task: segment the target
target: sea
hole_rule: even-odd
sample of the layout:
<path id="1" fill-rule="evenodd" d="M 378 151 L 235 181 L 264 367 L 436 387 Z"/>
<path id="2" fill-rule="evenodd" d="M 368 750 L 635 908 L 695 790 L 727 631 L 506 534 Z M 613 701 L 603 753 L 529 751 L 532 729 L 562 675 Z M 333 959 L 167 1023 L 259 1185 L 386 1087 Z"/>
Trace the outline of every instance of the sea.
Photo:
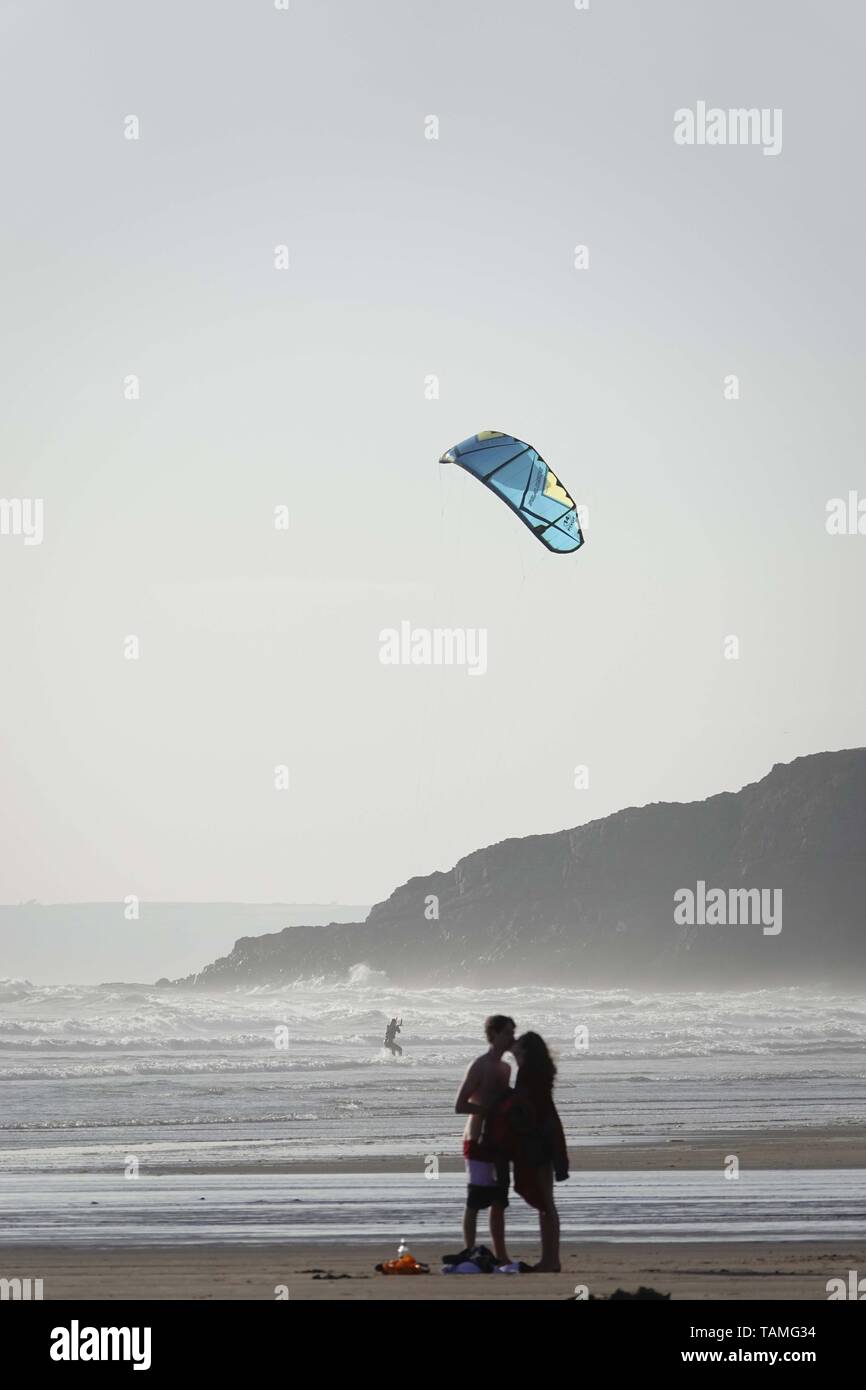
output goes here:
<path id="1" fill-rule="evenodd" d="M 611 1239 L 866 1238 L 866 1170 L 744 1172 L 733 1182 L 723 1178 L 723 1160 L 748 1131 L 862 1124 L 866 1118 L 866 997 L 804 988 L 677 994 L 537 988 L 479 991 L 459 988 L 405 989 L 361 965 L 342 983 L 315 981 L 217 994 L 133 984 L 50 986 L 0 979 L 0 1242 L 60 1239 L 108 1244 L 120 1241 L 344 1239 L 456 1231 L 464 1178 L 439 1167 L 444 1156 L 459 1156 L 462 1118 L 454 1114 L 454 1098 L 466 1067 L 484 1048 L 483 1019 L 498 1011 L 544 1036 L 557 1062 L 556 1100 L 571 1148 L 719 1135 L 721 1172 L 581 1172 L 556 1188 L 565 1234 Z M 384 1026 L 394 1016 L 402 1020 L 400 1057 L 383 1048 Z M 535 1215 L 514 1198 L 511 1221 L 532 1227 Z M 364 1160 L 365 1172 L 334 1171 L 334 1160 Z M 321 1172 L 274 1172 L 293 1159 Z"/>

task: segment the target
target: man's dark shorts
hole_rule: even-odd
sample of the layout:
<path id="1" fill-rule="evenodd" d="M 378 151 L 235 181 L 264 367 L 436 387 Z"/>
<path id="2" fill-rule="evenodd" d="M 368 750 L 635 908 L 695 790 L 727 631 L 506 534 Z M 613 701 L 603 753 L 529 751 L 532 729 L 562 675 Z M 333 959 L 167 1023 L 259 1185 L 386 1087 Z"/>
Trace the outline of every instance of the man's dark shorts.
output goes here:
<path id="1" fill-rule="evenodd" d="M 467 1206 L 470 1210 L 481 1211 L 493 1206 L 505 1208 L 509 1205 L 508 1195 L 510 1176 L 508 1161 L 491 1161 L 486 1155 L 479 1157 L 484 1151 L 475 1142 L 465 1141 L 464 1146 L 464 1154 L 469 1181 L 467 1189 Z"/>

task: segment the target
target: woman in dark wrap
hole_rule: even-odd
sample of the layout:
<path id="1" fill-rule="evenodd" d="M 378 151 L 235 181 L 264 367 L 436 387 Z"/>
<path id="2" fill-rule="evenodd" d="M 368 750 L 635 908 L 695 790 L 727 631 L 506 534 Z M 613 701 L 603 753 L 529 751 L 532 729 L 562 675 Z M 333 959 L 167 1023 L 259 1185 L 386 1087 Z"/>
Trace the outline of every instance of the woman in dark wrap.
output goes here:
<path id="1" fill-rule="evenodd" d="M 530 1205 L 538 1210 L 542 1248 L 541 1260 L 532 1269 L 541 1272 L 560 1272 L 559 1221 L 553 1194 L 554 1181 L 565 1181 L 569 1176 L 567 1147 L 561 1122 L 553 1100 L 553 1090 L 556 1068 L 543 1039 L 537 1033 L 528 1032 L 518 1038 L 511 1049 L 519 1067 L 515 1088 L 491 1117 L 491 1139 L 513 1161 L 515 1190 Z"/>

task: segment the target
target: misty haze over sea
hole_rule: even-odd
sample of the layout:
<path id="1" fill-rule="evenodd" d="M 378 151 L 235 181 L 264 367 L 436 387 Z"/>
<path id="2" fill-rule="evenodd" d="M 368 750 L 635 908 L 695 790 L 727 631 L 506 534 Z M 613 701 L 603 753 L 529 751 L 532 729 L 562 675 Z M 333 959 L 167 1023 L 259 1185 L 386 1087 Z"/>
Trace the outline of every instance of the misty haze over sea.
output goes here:
<path id="1" fill-rule="evenodd" d="M 335 904 L 237 903 L 170 903 L 138 901 L 134 917 L 125 902 L 116 902 L 0 905 L 0 942 L 3 974 L 46 983 L 95 984 L 110 980 L 148 981 L 197 971 L 206 961 L 231 949 L 239 934 L 276 931 L 288 925 L 354 921 L 367 914 L 367 907 Z"/>

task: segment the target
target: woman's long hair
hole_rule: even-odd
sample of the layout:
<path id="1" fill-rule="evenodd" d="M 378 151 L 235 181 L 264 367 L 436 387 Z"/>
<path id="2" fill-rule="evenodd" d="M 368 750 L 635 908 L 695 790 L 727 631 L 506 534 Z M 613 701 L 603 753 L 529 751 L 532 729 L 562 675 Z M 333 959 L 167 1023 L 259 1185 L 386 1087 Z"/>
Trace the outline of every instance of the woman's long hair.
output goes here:
<path id="1" fill-rule="evenodd" d="M 524 1080 L 536 1079 L 552 1089 L 557 1070 L 544 1039 L 536 1032 L 526 1032 L 517 1041 L 523 1052 L 523 1059 L 519 1074 Z"/>

